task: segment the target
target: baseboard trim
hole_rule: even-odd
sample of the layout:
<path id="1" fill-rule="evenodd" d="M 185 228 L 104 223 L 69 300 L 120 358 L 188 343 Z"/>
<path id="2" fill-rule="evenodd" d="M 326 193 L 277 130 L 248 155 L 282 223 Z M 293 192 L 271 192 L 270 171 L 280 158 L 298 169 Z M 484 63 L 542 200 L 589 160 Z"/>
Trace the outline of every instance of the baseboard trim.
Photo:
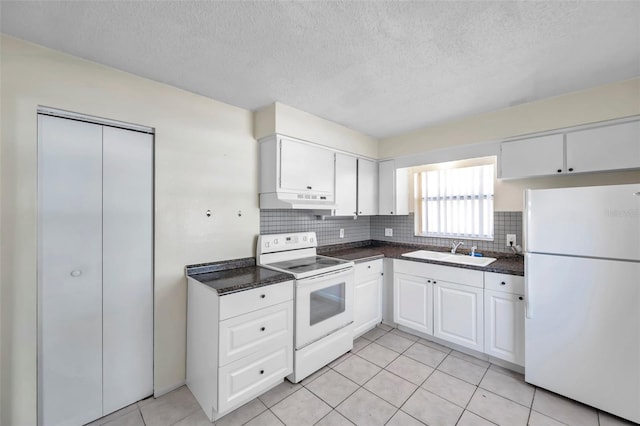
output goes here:
<path id="1" fill-rule="evenodd" d="M 181 381 L 181 382 L 159 389 L 154 389 L 154 395 L 153 393 L 154 398 L 157 398 L 161 396 L 179 388 L 185 385 L 187 381 Z"/>

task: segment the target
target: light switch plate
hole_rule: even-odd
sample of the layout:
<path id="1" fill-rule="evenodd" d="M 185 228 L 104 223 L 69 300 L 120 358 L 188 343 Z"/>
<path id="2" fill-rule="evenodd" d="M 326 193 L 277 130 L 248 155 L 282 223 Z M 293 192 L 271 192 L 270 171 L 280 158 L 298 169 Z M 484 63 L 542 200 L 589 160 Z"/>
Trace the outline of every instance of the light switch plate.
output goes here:
<path id="1" fill-rule="evenodd" d="M 340 228 L 342 229 L 339 229 L 339 238 L 344 238 L 345 232 L 344 234 L 344 229 Z"/>
<path id="2" fill-rule="evenodd" d="M 391 228 L 385 228 L 385 236 L 389 237 L 393 236 L 393 229 Z"/>

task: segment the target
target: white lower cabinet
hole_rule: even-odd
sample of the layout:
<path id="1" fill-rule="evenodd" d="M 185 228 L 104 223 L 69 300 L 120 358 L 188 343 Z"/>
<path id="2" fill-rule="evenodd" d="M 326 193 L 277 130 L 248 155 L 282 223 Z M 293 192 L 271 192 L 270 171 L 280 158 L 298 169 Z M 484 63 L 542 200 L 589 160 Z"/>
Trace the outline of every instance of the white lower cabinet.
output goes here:
<path id="1" fill-rule="evenodd" d="M 490 273 L 485 273 L 485 343 L 484 352 L 497 358 L 519 365 L 524 367 L 524 298 L 522 294 L 524 285 L 524 277 Z"/>
<path id="2" fill-rule="evenodd" d="M 422 333 L 519 365 L 524 367 L 524 277 L 520 276 L 488 272 L 396 259 L 393 264 L 394 273 L 393 278 L 393 318 L 396 323 Z"/>
<path id="3" fill-rule="evenodd" d="M 475 287 L 447 282 L 438 280 L 434 286 L 434 336 L 478 351 L 483 351 L 484 347 L 483 334 L 483 289 Z"/>
<path id="4" fill-rule="evenodd" d="M 218 411 L 221 415 L 256 397 L 277 383 L 282 381 L 284 376 L 288 375 L 291 370 L 292 352 L 286 345 L 265 352 L 258 352 L 250 356 L 219 368 L 219 392 Z"/>
<path id="5" fill-rule="evenodd" d="M 382 321 L 382 298 L 383 260 L 380 259 L 356 264 L 355 269 L 354 315 L 354 339 L 373 328 Z"/>
<path id="6" fill-rule="evenodd" d="M 293 280 L 228 295 L 219 296 L 215 290 L 189 276 L 188 283 L 187 339 L 187 385 L 209 419 L 213 421 L 254 398 L 280 382 L 293 371 Z"/>
<path id="7" fill-rule="evenodd" d="M 433 335 L 433 285 L 430 280 L 425 277 L 420 277 L 398 273 L 394 273 L 394 320 L 397 324 L 402 325 L 423 333 Z"/>

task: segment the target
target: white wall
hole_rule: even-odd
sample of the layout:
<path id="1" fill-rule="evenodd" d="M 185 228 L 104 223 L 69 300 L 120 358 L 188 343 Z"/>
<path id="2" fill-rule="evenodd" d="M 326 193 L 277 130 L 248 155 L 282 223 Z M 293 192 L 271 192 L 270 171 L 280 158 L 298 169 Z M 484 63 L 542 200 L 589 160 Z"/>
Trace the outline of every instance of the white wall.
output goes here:
<path id="1" fill-rule="evenodd" d="M 36 425 L 36 145 L 37 141 L 36 108 L 40 105 L 155 127 L 155 348 L 154 385 L 157 392 L 181 384 L 185 377 L 186 283 L 183 267 L 187 264 L 254 256 L 255 237 L 259 232 L 259 215 L 257 193 L 257 148 L 253 133 L 251 112 L 57 52 L 7 37 L 1 36 L 0 53 L 2 98 L 0 164 L 1 305 L 0 425 Z M 204 216 L 207 209 L 214 211 L 211 219 Z"/>
<path id="2" fill-rule="evenodd" d="M 378 140 L 371 137 L 341 125 L 286 105 L 278 102 L 256 111 L 254 135 L 257 139 L 276 133 L 290 136 L 362 156 L 373 158 L 378 158 Z"/>
<path id="3" fill-rule="evenodd" d="M 522 105 L 425 128 L 404 134 L 382 139 L 379 146 L 379 158 L 404 157 L 399 163 L 416 164 L 411 159 L 417 157 L 439 161 L 448 161 L 476 156 L 494 155 L 499 151 L 496 141 L 515 136 L 631 116 L 640 114 L 640 77 Z M 511 180 L 498 180 L 495 189 L 495 209 L 499 211 L 520 211 L 523 205 L 523 190 L 527 188 L 543 188 L 631 183 L 640 182 L 640 171 L 629 171 Z"/>

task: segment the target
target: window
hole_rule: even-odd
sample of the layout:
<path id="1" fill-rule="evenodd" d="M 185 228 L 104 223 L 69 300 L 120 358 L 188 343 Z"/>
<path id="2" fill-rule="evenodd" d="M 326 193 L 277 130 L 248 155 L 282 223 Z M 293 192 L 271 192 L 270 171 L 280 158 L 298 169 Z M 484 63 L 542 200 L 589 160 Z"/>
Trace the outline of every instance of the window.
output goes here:
<path id="1" fill-rule="evenodd" d="M 451 165 L 429 167 L 428 170 L 417 171 L 414 175 L 415 213 L 416 236 L 493 240 L 493 206 L 495 166 L 493 161 L 492 164 L 485 164 L 467 167 L 451 167 Z"/>

